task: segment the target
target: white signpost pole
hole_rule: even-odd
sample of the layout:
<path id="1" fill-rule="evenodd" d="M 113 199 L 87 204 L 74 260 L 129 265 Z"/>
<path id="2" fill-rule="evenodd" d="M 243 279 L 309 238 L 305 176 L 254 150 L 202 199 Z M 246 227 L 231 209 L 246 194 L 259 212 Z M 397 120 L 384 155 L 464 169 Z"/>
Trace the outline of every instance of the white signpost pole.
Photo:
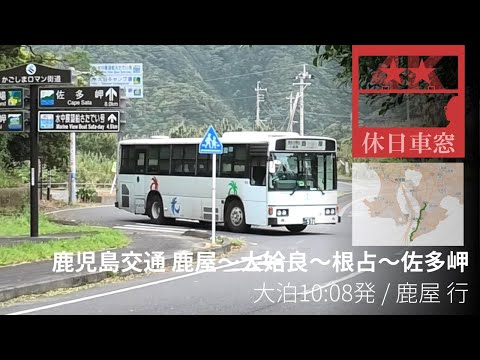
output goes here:
<path id="1" fill-rule="evenodd" d="M 212 237 L 211 235 L 212 240 L 212 244 L 215 245 L 216 243 L 215 239 L 216 221 L 216 202 L 215 198 L 216 192 L 216 154 L 213 154 L 212 157 Z"/>

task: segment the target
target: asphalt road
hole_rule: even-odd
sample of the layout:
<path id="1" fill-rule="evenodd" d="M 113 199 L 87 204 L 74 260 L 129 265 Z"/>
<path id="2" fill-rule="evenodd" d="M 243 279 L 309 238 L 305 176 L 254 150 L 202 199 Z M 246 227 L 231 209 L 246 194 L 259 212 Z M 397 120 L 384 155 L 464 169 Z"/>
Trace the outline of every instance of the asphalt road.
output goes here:
<path id="1" fill-rule="evenodd" d="M 396 247 L 351 247 L 352 234 L 351 195 L 345 195 L 338 200 L 343 215 L 341 224 L 309 226 L 304 232 L 295 235 L 282 228 L 252 228 L 250 233 L 237 236 L 246 241 L 246 246 L 228 256 L 224 263 L 217 260 L 215 272 L 171 272 L 146 276 L 137 279 L 84 290 L 71 294 L 39 299 L 0 309 L 0 314 L 257 314 L 434 314 L 450 313 L 459 309 L 458 305 L 450 305 L 446 287 L 449 283 L 446 274 L 404 273 L 402 262 L 396 266 L 378 263 L 378 259 L 385 257 L 393 262 L 400 259 L 406 250 Z M 141 235 L 142 224 L 148 225 L 146 220 L 111 207 L 76 211 L 75 216 L 78 221 L 86 221 L 121 228 L 135 223 Z M 420 302 L 420 288 L 415 296 L 416 304 L 402 303 L 408 296 L 398 294 L 399 284 L 419 284 L 436 280 L 440 282 L 441 303 L 429 304 Z M 261 257 L 266 251 L 271 255 L 284 256 L 283 269 L 280 262 L 273 265 L 269 271 L 245 271 L 253 268 L 255 263 L 262 269 Z M 332 266 L 335 252 L 353 252 L 353 271 L 339 267 L 338 271 Z M 365 250 L 376 256 L 375 272 L 358 272 L 358 260 L 363 260 Z M 293 257 L 305 255 L 306 271 L 290 271 L 293 262 L 291 256 L 297 252 Z M 183 223 L 166 229 L 197 228 L 194 223 Z M 460 301 L 458 291 L 452 301 Z M 219 234 L 233 236 L 219 229 Z M 73 216 L 65 211 L 64 217 Z M 257 257 L 253 261 L 248 257 Z M 412 290 L 409 297 L 413 299 Z"/>

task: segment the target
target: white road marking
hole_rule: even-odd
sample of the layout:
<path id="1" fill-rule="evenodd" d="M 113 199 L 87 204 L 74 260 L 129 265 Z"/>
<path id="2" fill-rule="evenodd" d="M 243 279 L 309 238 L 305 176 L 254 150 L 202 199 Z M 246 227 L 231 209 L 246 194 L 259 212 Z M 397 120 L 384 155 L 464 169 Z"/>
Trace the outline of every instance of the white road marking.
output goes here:
<path id="1" fill-rule="evenodd" d="M 154 232 L 179 233 L 184 233 L 188 231 L 192 231 L 196 232 L 207 233 L 207 230 L 202 230 L 192 229 L 180 227 L 171 227 L 159 225 L 151 224 L 145 224 L 138 223 L 134 224 L 119 225 L 112 227 L 116 229 L 126 230 Z"/>
<path id="2" fill-rule="evenodd" d="M 114 205 L 101 205 L 99 206 L 82 207 L 76 208 L 64 209 L 52 211 L 50 212 L 46 212 L 45 215 L 53 214 L 63 212 L 81 210 L 92 209 L 97 208 L 114 207 Z"/>
<path id="3" fill-rule="evenodd" d="M 357 199 L 349 203 L 342 207 L 339 213 L 339 216 L 343 216 L 347 209 L 351 207 L 353 203 L 357 203 L 363 201 L 365 199 L 367 199 L 367 197 L 362 197 L 364 198 Z"/>
<path id="4" fill-rule="evenodd" d="M 257 246 L 258 244 L 259 243 L 252 242 L 248 242 L 247 240 L 247 243 L 253 245 Z"/>
<path id="5" fill-rule="evenodd" d="M 184 230 L 180 230 L 160 229 L 153 229 L 144 227 L 126 226 L 115 226 L 112 228 L 117 229 L 129 231 L 141 231 L 152 232 L 177 233 L 183 233 L 186 231 Z"/>
<path id="6" fill-rule="evenodd" d="M 207 230 L 197 229 L 190 228 L 181 226 L 169 226 L 153 224 L 145 223 L 135 223 L 135 225 L 130 224 L 120 225 L 118 226 L 134 226 L 151 228 L 156 229 L 165 229 L 181 231 L 189 231 L 204 232 L 204 233 L 208 232 Z"/>
<path id="7" fill-rule="evenodd" d="M 341 208 L 340 213 L 339 211 L 339 216 L 343 217 L 343 215 L 346 211 L 346 210 L 352 206 L 352 202 L 349 203 Z"/>
<path id="8" fill-rule="evenodd" d="M 139 227 L 151 229 L 155 229 L 159 230 L 160 229 L 174 230 L 181 231 L 185 231 L 189 229 L 187 228 L 181 227 L 163 226 L 165 225 L 148 224 L 137 223 L 133 224 L 125 224 L 120 226 L 125 226 L 129 227 L 131 226 L 135 227 Z"/>

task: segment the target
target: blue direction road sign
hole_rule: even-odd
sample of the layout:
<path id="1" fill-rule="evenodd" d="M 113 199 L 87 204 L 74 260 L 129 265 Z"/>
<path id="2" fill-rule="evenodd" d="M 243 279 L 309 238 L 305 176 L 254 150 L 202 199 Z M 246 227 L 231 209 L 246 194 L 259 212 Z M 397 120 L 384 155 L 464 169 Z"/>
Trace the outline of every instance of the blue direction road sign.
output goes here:
<path id="1" fill-rule="evenodd" d="M 223 145 L 213 127 L 210 125 L 205 134 L 199 146 L 199 154 L 223 154 Z"/>

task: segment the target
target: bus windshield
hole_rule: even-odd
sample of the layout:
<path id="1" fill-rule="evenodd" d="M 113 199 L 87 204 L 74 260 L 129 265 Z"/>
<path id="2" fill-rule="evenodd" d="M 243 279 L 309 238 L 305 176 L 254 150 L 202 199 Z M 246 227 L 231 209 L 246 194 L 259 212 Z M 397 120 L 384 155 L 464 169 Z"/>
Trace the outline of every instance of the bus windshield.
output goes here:
<path id="1" fill-rule="evenodd" d="M 269 174 L 269 191 L 291 190 L 306 191 L 321 191 L 334 190 L 337 188 L 336 181 L 336 163 L 334 153 L 294 152 L 296 153 L 272 153 L 272 157 L 276 165 L 275 172 Z"/>

